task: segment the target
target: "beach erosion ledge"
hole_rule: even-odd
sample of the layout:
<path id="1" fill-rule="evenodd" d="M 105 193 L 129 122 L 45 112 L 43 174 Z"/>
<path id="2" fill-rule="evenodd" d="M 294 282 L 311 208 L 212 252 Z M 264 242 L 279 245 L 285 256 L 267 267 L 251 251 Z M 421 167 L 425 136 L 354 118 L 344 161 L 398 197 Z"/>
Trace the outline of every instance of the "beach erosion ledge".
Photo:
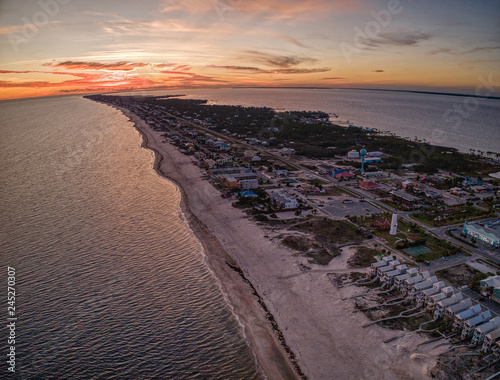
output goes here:
<path id="1" fill-rule="evenodd" d="M 154 152 L 154 168 L 159 175 L 175 183 L 181 192 L 181 209 L 186 218 L 191 229 L 201 243 L 205 252 L 205 262 L 214 274 L 225 297 L 243 329 L 243 334 L 249 345 L 251 352 L 255 358 L 258 371 L 262 378 L 277 379 L 293 379 L 306 378 L 296 360 L 293 352 L 286 343 L 282 333 L 275 319 L 256 289 L 240 267 L 234 255 L 229 254 L 224 246 L 206 225 L 199 218 L 200 213 L 206 213 L 205 207 L 207 199 L 198 195 L 202 194 L 214 196 L 213 203 L 217 203 L 220 198 L 214 189 L 207 194 L 205 186 L 211 186 L 208 182 L 201 179 L 202 174 L 198 168 L 184 155 L 171 145 L 162 143 L 157 134 L 150 129 L 146 122 L 130 111 L 121 107 L 115 107 L 133 122 L 135 127 L 142 137 L 142 147 Z M 219 229 L 224 227 L 229 217 L 224 215 L 219 208 L 214 214 L 219 213 L 220 223 L 216 224 Z M 190 184 L 189 176 L 193 181 L 193 176 L 201 183 L 197 185 Z"/>

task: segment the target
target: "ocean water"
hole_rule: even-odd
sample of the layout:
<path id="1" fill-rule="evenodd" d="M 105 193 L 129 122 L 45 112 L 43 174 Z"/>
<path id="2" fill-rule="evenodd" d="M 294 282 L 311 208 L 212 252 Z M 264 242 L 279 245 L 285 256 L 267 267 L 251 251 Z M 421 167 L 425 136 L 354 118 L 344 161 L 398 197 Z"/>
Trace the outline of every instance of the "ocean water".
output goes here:
<path id="1" fill-rule="evenodd" d="M 152 168 L 154 154 L 140 147 L 141 138 L 126 117 L 110 107 L 76 96 L 9 101 L 1 101 L 0 142 L 0 255 L 5 285 L 7 280 L 7 265 L 16 269 L 16 339 L 17 367 L 14 379 L 257 379 L 254 360 L 243 337 L 241 329 L 225 300 L 215 279 L 204 263 L 202 247 L 183 219 L 179 206 L 180 194 L 176 186 L 158 176 Z M 7 354 L 6 326 L 2 330 L 2 353 Z M 6 297 L 2 297 L 2 317 L 6 316 Z"/>
<path id="2" fill-rule="evenodd" d="M 500 153 L 500 99 L 475 99 L 466 97 L 416 93 L 364 90 L 340 89 L 297 89 L 229 88 L 218 89 L 186 89 L 162 91 L 140 92 L 134 94 L 143 95 L 184 94 L 187 98 L 206 99 L 212 104 L 218 104 L 269 107 L 281 110 L 295 110 L 322 111 L 340 116 L 334 122 L 349 122 L 355 125 L 378 129 L 381 131 L 390 132 L 403 137 L 424 139 L 433 144 L 456 148 L 468 153 L 470 149 Z"/>

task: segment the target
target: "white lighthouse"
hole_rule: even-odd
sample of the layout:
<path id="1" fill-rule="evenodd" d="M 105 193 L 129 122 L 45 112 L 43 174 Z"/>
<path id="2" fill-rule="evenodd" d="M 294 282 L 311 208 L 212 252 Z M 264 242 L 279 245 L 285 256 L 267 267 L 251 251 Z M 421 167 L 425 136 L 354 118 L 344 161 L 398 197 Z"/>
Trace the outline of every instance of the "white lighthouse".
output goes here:
<path id="1" fill-rule="evenodd" d="M 391 223 L 390 231 L 390 235 L 396 235 L 397 233 L 397 229 L 398 215 L 397 213 L 393 213 Z"/>

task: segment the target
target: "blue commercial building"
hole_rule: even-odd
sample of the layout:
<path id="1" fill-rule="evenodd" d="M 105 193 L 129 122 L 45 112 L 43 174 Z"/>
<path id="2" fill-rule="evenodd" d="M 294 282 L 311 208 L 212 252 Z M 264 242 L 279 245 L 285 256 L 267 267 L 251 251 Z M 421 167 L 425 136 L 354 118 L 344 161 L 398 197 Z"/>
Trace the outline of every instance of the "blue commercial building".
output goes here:
<path id="1" fill-rule="evenodd" d="M 482 226 L 467 222 L 467 220 L 464 224 L 463 233 L 475 238 L 479 242 L 495 248 L 500 248 L 500 220 L 499 220 L 495 222 L 486 223 Z"/>

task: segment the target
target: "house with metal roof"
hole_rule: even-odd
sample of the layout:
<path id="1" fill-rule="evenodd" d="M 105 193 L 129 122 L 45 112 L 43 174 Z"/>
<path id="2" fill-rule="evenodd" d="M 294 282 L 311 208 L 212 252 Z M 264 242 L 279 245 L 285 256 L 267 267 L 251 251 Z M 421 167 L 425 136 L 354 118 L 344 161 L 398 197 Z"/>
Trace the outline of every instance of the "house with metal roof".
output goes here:
<path id="1" fill-rule="evenodd" d="M 465 298 L 464 300 L 456 304 L 447 307 L 445 311 L 445 316 L 449 318 L 453 318 L 457 313 L 464 311 L 472 307 L 473 305 L 472 300 L 469 298 Z"/>
<path id="2" fill-rule="evenodd" d="M 493 331 L 486 334 L 484 340 L 481 350 L 485 352 L 489 351 L 497 341 L 500 342 L 500 328 L 498 328 Z"/>
<path id="3" fill-rule="evenodd" d="M 402 265 L 398 265 L 391 271 L 386 272 L 381 275 L 381 281 L 382 281 L 391 285 L 394 283 L 394 279 L 398 276 L 404 274 L 408 268 L 406 264 L 400 264 Z"/>
<path id="4" fill-rule="evenodd" d="M 500 317 L 495 317 L 487 322 L 480 325 L 475 328 L 474 331 L 471 343 L 472 346 L 480 345 L 482 344 L 486 335 L 487 334 L 499 328 L 500 328 Z"/>
<path id="5" fill-rule="evenodd" d="M 491 310 L 487 310 L 476 316 L 465 321 L 463 325 L 463 329 L 461 334 L 461 338 L 464 339 L 470 336 L 473 332 L 475 327 L 487 321 L 491 318 Z"/>
<path id="6" fill-rule="evenodd" d="M 442 317 L 446 308 L 453 305 L 458 303 L 464 299 L 462 293 L 456 293 L 449 297 L 441 300 L 436 303 L 434 313 L 434 318 L 436 319 Z"/>
<path id="7" fill-rule="evenodd" d="M 466 310 L 460 312 L 455 315 L 455 317 L 453 327 L 457 329 L 458 329 L 462 328 L 465 321 L 476 316 L 481 312 L 482 308 L 480 304 L 477 304 Z"/>
<path id="8" fill-rule="evenodd" d="M 434 283 L 439 281 L 438 280 L 436 276 L 426 277 L 423 281 L 413 284 L 412 286 L 409 294 L 412 299 L 416 299 L 419 294 L 425 290 L 432 288 Z"/>
<path id="9" fill-rule="evenodd" d="M 429 303 L 430 297 L 438 294 L 441 293 L 441 289 L 445 288 L 446 284 L 442 281 L 438 281 L 438 282 L 433 283 L 432 287 L 428 289 L 423 290 L 420 294 L 417 295 L 416 301 L 419 303 Z"/>
<path id="10" fill-rule="evenodd" d="M 423 276 L 419 274 L 417 276 L 411 277 L 402 282 L 402 287 L 401 285 L 400 291 L 404 294 L 402 295 L 407 295 L 409 292 L 413 284 L 423 281 Z"/>

